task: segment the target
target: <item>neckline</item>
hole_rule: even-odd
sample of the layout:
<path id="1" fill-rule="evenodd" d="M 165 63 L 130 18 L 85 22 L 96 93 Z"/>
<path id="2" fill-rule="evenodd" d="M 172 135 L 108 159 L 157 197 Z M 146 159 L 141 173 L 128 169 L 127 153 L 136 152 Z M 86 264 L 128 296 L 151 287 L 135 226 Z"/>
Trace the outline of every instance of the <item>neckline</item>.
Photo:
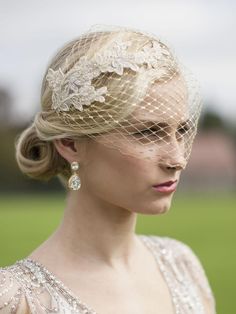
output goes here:
<path id="1" fill-rule="evenodd" d="M 85 302 L 81 300 L 80 296 L 78 295 L 74 292 L 65 284 L 63 282 L 58 276 L 54 274 L 54 272 L 50 270 L 40 262 L 32 258 L 27 257 L 19 261 L 20 263 L 24 264 L 24 262 L 28 262 L 39 268 L 45 274 L 55 283 L 60 290 L 62 290 L 62 294 L 65 299 L 67 303 L 71 305 L 68 299 L 73 299 L 73 303 L 75 302 L 76 304 L 84 310 L 88 312 L 88 314 L 99 314 L 98 312 L 91 307 Z M 162 270 L 161 270 L 156 256 L 153 251 L 150 247 L 151 244 L 152 246 L 152 237 L 154 236 L 150 235 L 151 236 L 141 234 L 137 234 L 138 239 L 140 239 L 140 241 L 148 250 L 152 255 L 156 263 L 157 268 L 159 268 L 159 270 L 162 274 Z M 157 236 L 155 236 L 155 238 L 160 238 Z M 171 290 L 170 292 L 170 293 L 172 297 Z"/>

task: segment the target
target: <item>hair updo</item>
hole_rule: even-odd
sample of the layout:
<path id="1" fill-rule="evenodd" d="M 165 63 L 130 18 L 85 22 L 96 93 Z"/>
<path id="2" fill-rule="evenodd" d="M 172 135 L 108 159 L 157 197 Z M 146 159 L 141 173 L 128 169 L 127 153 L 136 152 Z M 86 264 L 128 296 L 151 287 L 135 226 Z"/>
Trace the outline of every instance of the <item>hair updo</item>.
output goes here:
<path id="1" fill-rule="evenodd" d="M 79 139 L 92 133 L 100 133 L 104 131 L 104 123 L 94 125 L 93 122 L 96 117 L 89 123 L 83 124 L 83 113 L 78 110 L 73 111 L 73 119 L 77 119 L 79 127 L 77 128 L 71 126 L 62 119 L 55 110 L 52 110 L 52 92 L 48 84 L 46 77 L 49 68 L 56 70 L 61 68 L 66 74 L 80 58 L 85 55 L 89 58 L 99 51 L 103 50 L 109 42 L 114 40 L 123 32 L 123 38 L 141 44 L 138 48 L 131 44 L 130 50 L 134 51 L 141 48 L 148 43 L 156 39 L 150 36 L 134 30 L 126 30 L 86 33 L 77 39 L 66 44 L 56 55 L 47 69 L 42 83 L 41 94 L 41 111 L 36 114 L 34 120 L 30 126 L 20 134 L 16 141 L 16 159 L 20 169 L 23 173 L 33 178 L 47 181 L 57 175 L 64 186 L 70 175 L 70 165 L 56 150 L 53 140 L 65 138 Z M 119 99 L 119 106 L 116 106 L 116 119 L 129 114 L 131 109 L 129 105 L 133 97 L 142 90 L 144 94 L 148 85 L 143 84 L 144 80 L 140 80 L 141 83 L 137 91 L 137 85 L 133 84 L 141 74 L 134 73 L 129 69 L 125 69 L 124 72 L 128 77 L 130 92 L 123 95 L 121 91 L 125 82 L 122 76 L 117 80 L 111 78 L 111 74 L 103 75 L 102 79 L 98 77 L 93 81 L 93 85 L 97 88 L 101 86 L 107 86 L 110 95 L 114 93 L 115 97 L 106 96 L 106 101 L 102 104 L 95 101 L 92 106 L 88 106 L 89 114 L 94 115 L 94 107 L 98 112 L 98 106 L 102 108 L 101 113 L 105 120 L 109 119 L 114 103 L 115 98 Z M 172 62 L 170 65 L 170 56 L 164 60 L 162 75 L 161 80 L 170 79 L 178 71 L 172 57 Z M 169 51 L 165 44 L 161 43 L 166 50 Z M 73 49 L 76 45 L 80 49 Z M 146 78 L 147 81 L 152 78 Z"/>

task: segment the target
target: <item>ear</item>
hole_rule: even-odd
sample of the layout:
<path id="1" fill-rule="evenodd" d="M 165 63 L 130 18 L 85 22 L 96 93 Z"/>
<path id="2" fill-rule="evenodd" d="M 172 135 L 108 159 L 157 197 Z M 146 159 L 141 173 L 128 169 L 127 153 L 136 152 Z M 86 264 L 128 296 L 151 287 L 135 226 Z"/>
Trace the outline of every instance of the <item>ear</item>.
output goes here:
<path id="1" fill-rule="evenodd" d="M 79 161 L 79 159 L 78 144 L 75 140 L 67 138 L 63 139 L 57 139 L 53 141 L 54 145 L 55 145 L 56 149 L 61 156 L 70 163 L 74 161 Z"/>

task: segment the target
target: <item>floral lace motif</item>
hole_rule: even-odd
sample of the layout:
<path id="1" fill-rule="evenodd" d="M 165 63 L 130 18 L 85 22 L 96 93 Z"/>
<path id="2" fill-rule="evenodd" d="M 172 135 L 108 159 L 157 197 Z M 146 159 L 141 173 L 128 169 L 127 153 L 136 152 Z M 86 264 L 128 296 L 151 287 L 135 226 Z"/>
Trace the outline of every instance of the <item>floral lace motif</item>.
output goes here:
<path id="1" fill-rule="evenodd" d="M 71 106 L 78 110 L 83 111 L 83 106 L 88 106 L 95 101 L 103 103 L 105 100 L 105 96 L 108 91 L 106 86 L 96 89 L 92 84 L 92 79 L 97 78 L 102 73 L 108 72 L 111 73 L 115 73 L 120 76 L 123 75 L 124 69 L 128 68 L 135 72 L 139 72 L 141 68 L 140 65 L 146 64 L 147 69 L 156 69 L 159 67 L 162 60 L 162 55 L 169 55 L 169 52 L 156 41 L 151 41 L 151 47 L 143 47 L 139 52 L 128 52 L 127 48 L 131 45 L 131 41 L 124 42 L 120 39 L 115 40 L 101 53 L 97 53 L 90 59 L 83 55 L 75 64 L 72 69 L 65 74 L 61 68 L 55 71 L 51 68 L 49 68 L 46 78 L 52 91 L 52 109 L 59 111 L 70 111 Z"/>

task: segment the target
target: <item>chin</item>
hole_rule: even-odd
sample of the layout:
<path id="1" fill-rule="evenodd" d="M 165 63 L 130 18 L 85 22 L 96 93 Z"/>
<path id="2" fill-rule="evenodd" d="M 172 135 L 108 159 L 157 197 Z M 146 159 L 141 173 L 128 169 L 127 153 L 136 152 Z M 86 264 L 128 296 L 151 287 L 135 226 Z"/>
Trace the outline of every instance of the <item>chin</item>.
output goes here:
<path id="1" fill-rule="evenodd" d="M 164 214 L 168 212 L 170 208 L 170 206 L 159 206 L 161 207 L 151 208 L 150 210 L 146 210 L 142 213 L 144 214 L 147 215 L 157 215 Z"/>
<path id="2" fill-rule="evenodd" d="M 155 215 L 164 214 L 168 212 L 171 206 L 171 199 L 161 199 L 163 200 L 159 200 L 154 203 L 151 204 L 147 204 L 141 208 L 136 208 L 136 210 L 134 210 L 134 212 L 145 215 Z"/>

